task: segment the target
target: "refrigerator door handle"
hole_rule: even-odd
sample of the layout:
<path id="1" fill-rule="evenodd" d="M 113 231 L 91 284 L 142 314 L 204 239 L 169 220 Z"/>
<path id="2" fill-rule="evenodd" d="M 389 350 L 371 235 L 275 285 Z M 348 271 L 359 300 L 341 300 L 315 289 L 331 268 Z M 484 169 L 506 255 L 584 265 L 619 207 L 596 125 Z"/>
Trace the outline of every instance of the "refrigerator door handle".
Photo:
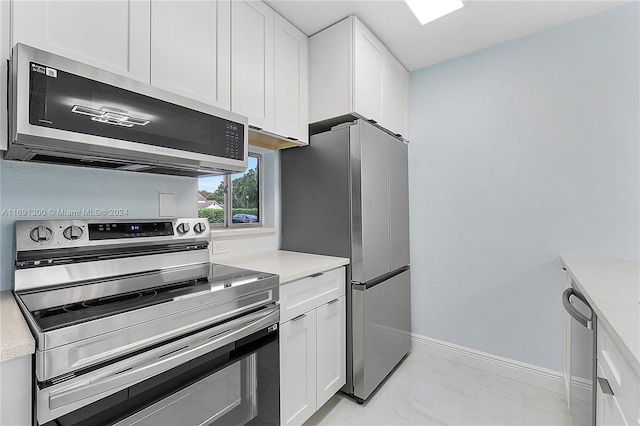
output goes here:
<path id="1" fill-rule="evenodd" d="M 563 293 L 562 298 L 562 302 L 564 307 L 568 314 L 572 316 L 576 321 L 589 330 L 593 330 L 593 323 L 591 318 L 593 318 L 593 310 L 592 313 L 592 317 L 588 318 L 578 311 L 570 301 L 570 297 L 573 296 L 582 301 L 585 305 L 591 309 L 590 305 L 586 299 L 581 293 L 571 287 L 566 289 Z"/>
<path id="2" fill-rule="evenodd" d="M 352 290 L 362 291 L 367 290 L 374 287 L 379 284 L 384 282 L 391 278 L 404 272 L 410 269 L 410 265 L 406 265 L 402 267 L 384 274 L 376 278 L 365 283 L 354 281 L 352 281 Z"/>

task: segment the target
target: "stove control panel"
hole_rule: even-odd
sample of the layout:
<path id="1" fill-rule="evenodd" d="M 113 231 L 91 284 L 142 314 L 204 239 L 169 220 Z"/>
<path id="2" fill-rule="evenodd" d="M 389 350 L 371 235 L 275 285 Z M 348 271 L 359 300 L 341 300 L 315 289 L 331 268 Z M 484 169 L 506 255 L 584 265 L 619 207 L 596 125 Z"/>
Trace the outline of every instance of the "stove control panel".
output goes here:
<path id="1" fill-rule="evenodd" d="M 122 222 L 92 223 L 88 224 L 89 240 L 120 239 L 167 236 L 174 235 L 173 223 L 171 221 L 147 222 Z"/>
<path id="2" fill-rule="evenodd" d="M 92 246 L 119 243 L 155 241 L 168 242 L 189 239 L 208 240 L 210 226 L 207 219 L 195 218 L 186 219 L 152 220 L 77 220 L 27 221 L 16 221 L 16 250 L 23 251 Z"/>

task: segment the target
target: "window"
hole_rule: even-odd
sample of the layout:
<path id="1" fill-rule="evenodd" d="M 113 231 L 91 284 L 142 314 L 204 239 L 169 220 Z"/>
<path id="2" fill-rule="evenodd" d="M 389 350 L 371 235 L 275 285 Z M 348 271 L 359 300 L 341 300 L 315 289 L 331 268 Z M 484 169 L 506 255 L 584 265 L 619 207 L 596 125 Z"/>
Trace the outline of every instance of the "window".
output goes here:
<path id="1" fill-rule="evenodd" d="M 262 221 L 261 196 L 263 183 L 262 174 L 262 155 L 254 153 L 249 153 L 248 160 L 248 167 L 245 172 L 221 176 L 202 177 L 198 179 L 198 216 L 209 219 L 212 226 L 223 227 L 250 226 L 261 225 Z"/>

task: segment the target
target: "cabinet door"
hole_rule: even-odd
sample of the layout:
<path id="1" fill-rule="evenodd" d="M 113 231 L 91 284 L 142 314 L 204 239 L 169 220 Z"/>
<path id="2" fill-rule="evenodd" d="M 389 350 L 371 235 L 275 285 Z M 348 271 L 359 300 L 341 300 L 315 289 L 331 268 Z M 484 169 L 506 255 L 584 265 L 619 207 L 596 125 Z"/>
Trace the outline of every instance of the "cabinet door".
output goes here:
<path id="1" fill-rule="evenodd" d="M 158 87 L 225 109 L 230 109 L 230 30 L 230 0 L 195 1 L 153 0 L 151 11 L 151 84 Z"/>
<path id="2" fill-rule="evenodd" d="M 378 122 L 382 121 L 383 113 L 384 109 L 383 104 L 384 65 L 386 49 L 366 27 L 358 19 L 354 19 L 354 30 L 354 111 L 362 115 L 368 119 Z"/>
<path id="3" fill-rule="evenodd" d="M 352 62 L 353 56 L 352 51 L 353 23 L 354 17 L 349 17 L 314 35 L 309 38 L 309 121 L 312 123 L 353 112 L 352 69 Z"/>
<path id="4" fill-rule="evenodd" d="M 596 413 L 596 426 L 626 426 L 630 424 L 625 418 L 615 396 L 610 394 L 605 394 L 599 384 L 597 384 L 597 394 L 596 398 L 597 402 Z M 607 378 L 599 362 L 597 363 L 597 377 Z"/>
<path id="5" fill-rule="evenodd" d="M 275 106 L 275 133 L 282 136 L 308 143 L 308 37 L 279 15 L 275 16 Z"/>
<path id="6" fill-rule="evenodd" d="M 270 8 L 260 1 L 232 1 L 232 29 L 231 48 L 232 92 L 231 105 L 232 111 L 247 116 L 250 125 L 267 131 L 274 132 L 274 24 L 275 14 Z"/>
<path id="7" fill-rule="evenodd" d="M 150 79 L 150 4 L 148 0 L 112 1 L 105 0 L 85 1 L 50 0 L 12 1 L 13 31 L 13 44 L 19 42 L 54 53 L 148 83 Z"/>
<path id="8" fill-rule="evenodd" d="M 281 325 L 280 334 L 280 371 L 281 381 L 280 385 L 281 423 L 286 425 L 301 424 L 309 418 L 316 410 L 316 310 L 312 310 Z"/>
<path id="9" fill-rule="evenodd" d="M 385 128 L 396 134 L 408 137 L 408 116 L 407 112 L 408 106 L 408 73 L 400 63 L 387 51 L 385 51 L 383 70 L 383 116 L 380 124 Z"/>
<path id="10" fill-rule="evenodd" d="M 346 378 L 346 329 L 345 296 L 343 296 L 317 308 L 317 395 L 316 400 L 318 409 L 323 405 L 345 384 Z"/>

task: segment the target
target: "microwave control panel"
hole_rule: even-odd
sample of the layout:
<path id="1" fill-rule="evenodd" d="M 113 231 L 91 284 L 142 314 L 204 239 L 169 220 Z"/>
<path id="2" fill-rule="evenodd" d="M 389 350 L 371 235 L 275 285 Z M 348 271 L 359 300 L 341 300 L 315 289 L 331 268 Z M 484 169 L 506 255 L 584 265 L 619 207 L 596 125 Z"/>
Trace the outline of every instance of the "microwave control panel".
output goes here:
<path id="1" fill-rule="evenodd" d="M 241 127 L 238 123 L 227 123 L 225 132 L 226 144 L 226 149 L 227 157 L 233 159 L 242 159 L 243 152 L 241 148 L 243 140 L 243 136 L 240 131 Z"/>

